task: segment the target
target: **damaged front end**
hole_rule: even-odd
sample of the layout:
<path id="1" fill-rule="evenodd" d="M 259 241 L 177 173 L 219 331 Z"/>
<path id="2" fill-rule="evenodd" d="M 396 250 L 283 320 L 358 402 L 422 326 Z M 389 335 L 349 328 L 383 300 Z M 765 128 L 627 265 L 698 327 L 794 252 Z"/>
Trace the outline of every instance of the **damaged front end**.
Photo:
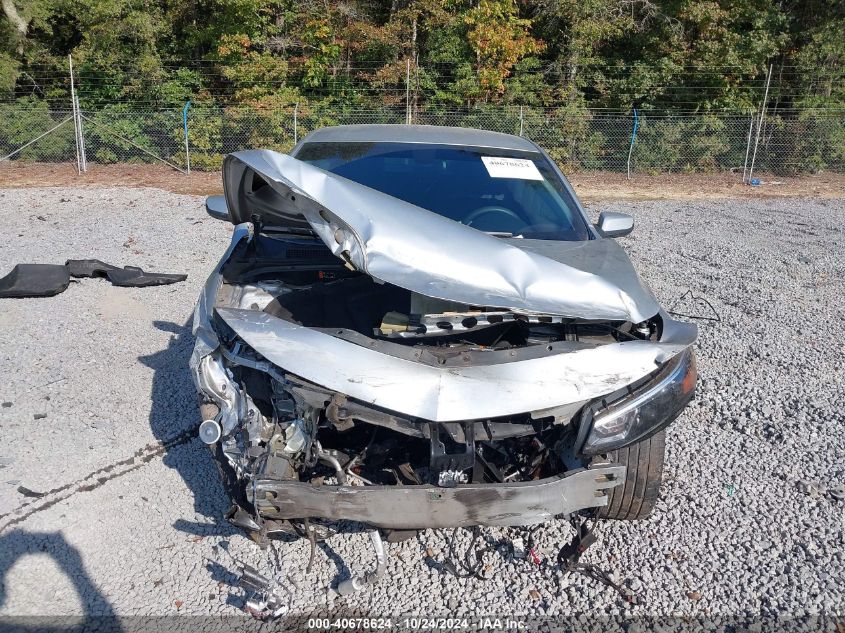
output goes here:
<path id="1" fill-rule="evenodd" d="M 218 454 L 234 503 L 228 519 L 262 539 L 278 531 L 310 536 L 315 525 L 346 519 L 389 530 L 499 525 L 528 525 L 607 504 L 609 491 L 625 481 L 626 467 L 606 458 L 611 452 L 647 438 L 669 424 L 692 398 L 695 384 L 694 326 L 670 319 L 641 284 L 622 251 L 609 239 L 563 244 L 554 252 L 530 239 L 516 246 L 289 157 L 269 152 L 246 152 L 228 157 L 224 169 L 227 202 L 216 210 L 239 222 L 229 248 L 208 281 L 195 310 L 192 372 L 203 401 L 200 435 Z"/>

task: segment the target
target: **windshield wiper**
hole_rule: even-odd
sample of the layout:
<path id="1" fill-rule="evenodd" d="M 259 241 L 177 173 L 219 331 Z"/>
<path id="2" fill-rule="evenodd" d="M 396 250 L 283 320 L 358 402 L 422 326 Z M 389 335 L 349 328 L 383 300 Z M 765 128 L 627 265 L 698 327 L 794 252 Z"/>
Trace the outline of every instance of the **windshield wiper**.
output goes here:
<path id="1" fill-rule="evenodd" d="M 522 238 L 522 235 L 515 235 L 511 232 L 499 231 L 485 231 L 485 233 L 494 237 L 505 238 Z"/>

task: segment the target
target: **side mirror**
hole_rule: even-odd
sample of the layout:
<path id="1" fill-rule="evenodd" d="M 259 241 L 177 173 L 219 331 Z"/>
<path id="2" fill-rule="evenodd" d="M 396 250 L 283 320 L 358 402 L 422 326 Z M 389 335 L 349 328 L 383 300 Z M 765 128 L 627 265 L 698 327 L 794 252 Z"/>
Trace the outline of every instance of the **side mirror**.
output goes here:
<path id="1" fill-rule="evenodd" d="M 611 238 L 622 237 L 631 233 L 634 227 L 634 218 L 630 215 L 622 213 L 612 212 L 602 212 L 596 225 L 598 232 L 604 237 Z"/>
<path id="2" fill-rule="evenodd" d="M 205 204 L 208 215 L 215 219 L 226 221 L 231 221 L 226 201 L 224 195 L 214 195 L 206 198 Z"/>

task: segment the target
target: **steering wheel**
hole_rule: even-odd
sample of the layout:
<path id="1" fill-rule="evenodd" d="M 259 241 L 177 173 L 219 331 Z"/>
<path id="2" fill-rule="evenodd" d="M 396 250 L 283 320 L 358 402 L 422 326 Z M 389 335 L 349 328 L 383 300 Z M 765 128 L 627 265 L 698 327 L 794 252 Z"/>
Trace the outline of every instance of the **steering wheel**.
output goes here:
<path id="1" fill-rule="evenodd" d="M 512 210 L 502 206 L 496 205 L 486 205 L 478 208 L 472 211 L 463 218 L 460 222 L 468 226 L 471 226 L 473 221 L 484 215 L 494 213 L 505 215 L 519 222 L 523 222 L 522 218 Z"/>

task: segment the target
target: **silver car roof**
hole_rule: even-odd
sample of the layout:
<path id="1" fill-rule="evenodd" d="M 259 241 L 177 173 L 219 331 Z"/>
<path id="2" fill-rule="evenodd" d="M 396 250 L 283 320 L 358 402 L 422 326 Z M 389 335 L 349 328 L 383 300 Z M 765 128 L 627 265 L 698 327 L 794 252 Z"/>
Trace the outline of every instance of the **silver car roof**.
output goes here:
<path id="1" fill-rule="evenodd" d="M 533 142 L 521 137 L 503 133 L 470 128 L 421 125 L 406 125 L 369 124 L 365 125 L 346 125 L 321 128 L 311 132 L 302 140 L 301 144 L 316 142 L 382 142 L 439 144 L 469 146 L 537 152 L 538 148 Z"/>

